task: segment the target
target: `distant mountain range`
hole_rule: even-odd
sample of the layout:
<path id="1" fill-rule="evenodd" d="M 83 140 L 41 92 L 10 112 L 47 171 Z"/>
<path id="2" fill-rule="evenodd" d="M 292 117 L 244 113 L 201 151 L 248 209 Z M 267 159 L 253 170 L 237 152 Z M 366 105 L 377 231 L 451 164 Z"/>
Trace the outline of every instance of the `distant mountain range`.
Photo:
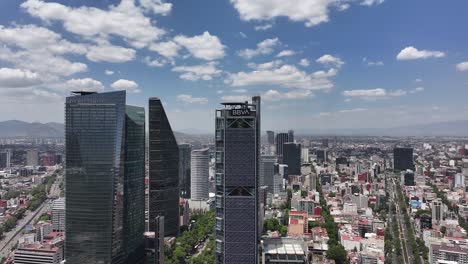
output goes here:
<path id="1" fill-rule="evenodd" d="M 373 128 L 351 129 L 337 129 L 315 130 L 296 130 L 296 134 L 305 135 L 327 135 L 350 136 L 464 136 L 468 137 L 468 120 L 463 120 L 459 121 L 453 121 L 397 127 L 391 128 Z M 0 137 L 64 137 L 64 125 L 60 123 L 41 123 L 35 122 L 31 123 L 17 120 L 0 121 Z M 175 132 L 177 139 L 186 138 L 191 138 L 197 133 L 193 131 L 190 133 Z M 184 132 L 190 130 L 183 130 Z"/>
<path id="2" fill-rule="evenodd" d="M 37 138 L 44 137 L 64 137 L 64 125 L 60 123 L 55 123 L 53 122 L 44 124 L 36 122 L 31 123 L 22 121 L 13 120 L 6 121 L 0 122 L 0 137 L 33 137 Z"/>

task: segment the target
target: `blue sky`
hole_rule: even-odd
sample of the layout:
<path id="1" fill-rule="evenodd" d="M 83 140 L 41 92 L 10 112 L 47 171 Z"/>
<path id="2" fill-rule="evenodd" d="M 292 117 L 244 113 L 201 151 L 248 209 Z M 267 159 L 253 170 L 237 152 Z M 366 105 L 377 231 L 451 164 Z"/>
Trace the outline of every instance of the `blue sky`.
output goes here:
<path id="1" fill-rule="evenodd" d="M 421 0 L 298 0 L 292 1 L 264 0 L 220 0 L 174 1 L 153 0 L 89 1 L 9 0 L 0 2 L 0 120 L 16 119 L 45 122 L 54 121 L 63 122 L 63 100 L 71 90 L 94 90 L 101 91 L 128 90 L 128 104 L 146 106 L 148 97 L 156 96 L 162 98 L 174 128 L 181 131 L 204 132 L 213 130 L 213 112 L 222 100 L 240 101 L 257 94 L 263 97 L 263 129 L 285 130 L 291 128 L 310 131 L 339 128 L 392 127 L 403 125 L 465 119 L 468 113 L 468 35 L 466 31 L 468 2 L 460 0 L 445 2 Z"/>

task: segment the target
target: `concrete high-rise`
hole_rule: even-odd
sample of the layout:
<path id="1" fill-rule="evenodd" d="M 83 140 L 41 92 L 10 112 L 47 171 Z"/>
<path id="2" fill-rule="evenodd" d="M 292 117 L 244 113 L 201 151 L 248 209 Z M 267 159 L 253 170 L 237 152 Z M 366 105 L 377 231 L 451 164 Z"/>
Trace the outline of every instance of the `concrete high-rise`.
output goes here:
<path id="1" fill-rule="evenodd" d="M 294 139 L 295 141 L 294 134 L 294 130 L 288 130 L 288 142 L 295 142 Z"/>
<path id="2" fill-rule="evenodd" d="M 11 151 L 8 149 L 7 149 L 0 152 L 0 167 L 1 169 L 5 168 L 9 168 L 11 165 Z"/>
<path id="3" fill-rule="evenodd" d="M 275 135 L 274 131 L 269 131 L 265 132 L 267 133 L 267 138 L 268 144 L 272 145 L 275 144 Z"/>
<path id="4" fill-rule="evenodd" d="M 396 147 L 395 149 L 394 147 L 394 170 L 401 171 L 405 171 L 409 169 L 414 171 L 413 154 L 413 149 L 411 148 Z"/>
<path id="5" fill-rule="evenodd" d="M 216 263 L 223 264 L 239 263 L 254 264 L 258 263 L 258 247 L 259 237 L 258 222 L 259 214 L 258 185 L 260 137 L 260 97 L 252 97 L 252 103 L 223 103 L 224 108 L 216 110 L 216 154 L 215 158 L 216 164 L 216 189 L 215 252 Z"/>
<path id="6" fill-rule="evenodd" d="M 290 142 L 283 144 L 283 163 L 287 165 L 288 165 L 288 171 L 289 175 L 301 175 L 301 145 L 296 143 Z"/>
<path id="7" fill-rule="evenodd" d="M 34 166 L 32 167 L 38 166 L 38 150 L 36 149 L 29 149 L 31 150 L 27 150 L 26 159 L 26 165 L 29 166 Z"/>
<path id="8" fill-rule="evenodd" d="M 141 263 L 144 256 L 144 224 L 145 210 L 144 206 L 145 150 L 145 114 L 143 108 L 126 105 L 126 91 L 118 91 L 109 93 L 77 92 L 72 96 L 66 98 L 65 117 L 65 136 L 66 144 L 65 167 L 65 187 L 66 191 L 65 208 L 66 233 L 65 256 L 68 264 L 88 263 L 93 264 L 107 263 L 111 264 L 130 263 Z"/>
<path id="9" fill-rule="evenodd" d="M 179 176 L 180 196 L 183 198 L 190 198 L 191 190 L 190 191 L 191 187 L 190 185 L 191 183 L 191 178 L 190 180 L 191 174 L 190 170 L 191 164 L 190 165 L 191 157 L 191 151 L 192 147 L 191 145 L 186 143 L 181 143 L 183 144 L 179 144 Z"/>
<path id="10" fill-rule="evenodd" d="M 63 198 L 59 198 L 53 202 L 51 213 L 51 218 L 52 228 L 54 232 L 65 232 L 65 199 Z"/>
<path id="11" fill-rule="evenodd" d="M 283 144 L 289 142 L 289 137 L 288 133 L 277 133 L 276 138 L 276 155 L 277 153 L 278 162 L 282 163 L 283 161 Z"/>
<path id="12" fill-rule="evenodd" d="M 259 172 L 259 186 L 267 186 L 266 193 L 273 193 L 273 189 L 274 179 L 273 179 L 275 172 L 275 165 L 277 161 L 277 160 L 276 156 L 272 155 L 263 155 L 260 157 Z"/>
<path id="13" fill-rule="evenodd" d="M 208 186 L 209 170 L 209 148 L 204 148 L 206 149 L 193 150 L 191 154 L 191 200 L 201 201 L 205 201 L 209 199 L 209 190 Z"/>
<path id="14" fill-rule="evenodd" d="M 150 98 L 149 101 L 149 231 L 155 231 L 157 227 L 156 216 L 164 216 L 165 227 L 164 225 L 165 236 L 177 236 L 179 233 L 179 151 L 177 142 L 162 104 L 160 98 Z"/>

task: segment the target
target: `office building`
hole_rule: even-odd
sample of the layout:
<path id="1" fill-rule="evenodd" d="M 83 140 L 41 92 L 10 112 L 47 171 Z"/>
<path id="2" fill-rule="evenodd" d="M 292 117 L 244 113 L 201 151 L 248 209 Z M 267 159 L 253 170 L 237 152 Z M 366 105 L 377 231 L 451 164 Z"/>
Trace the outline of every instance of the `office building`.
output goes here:
<path id="1" fill-rule="evenodd" d="M 275 144 L 275 135 L 274 131 L 269 131 L 265 132 L 267 133 L 267 140 L 268 144 L 272 145 Z"/>
<path id="2" fill-rule="evenodd" d="M 394 147 L 394 170 L 400 171 L 413 170 L 414 170 L 413 157 L 413 149 L 411 148 L 396 147 L 395 149 Z"/>
<path id="3" fill-rule="evenodd" d="M 309 176 L 309 191 L 316 191 L 317 181 L 318 178 L 316 173 L 311 173 Z"/>
<path id="4" fill-rule="evenodd" d="M 323 163 L 328 161 L 327 152 L 327 150 L 325 149 L 320 149 L 322 150 L 317 150 L 316 152 L 316 156 L 317 162 Z"/>
<path id="5" fill-rule="evenodd" d="M 322 148 L 328 148 L 329 146 L 329 139 L 327 138 L 323 139 L 322 140 Z"/>
<path id="6" fill-rule="evenodd" d="M 286 264 L 290 263 L 301 264 L 309 264 L 308 251 L 308 247 L 302 238 L 291 238 L 264 238 L 261 245 L 262 253 L 262 264 L 270 264 L 279 263 Z"/>
<path id="7" fill-rule="evenodd" d="M 301 153 L 302 164 L 303 163 L 309 163 L 310 161 L 309 153 L 309 149 L 307 148 L 302 148 Z"/>
<path id="8" fill-rule="evenodd" d="M 468 159 L 462 159 L 462 174 L 466 177 L 468 177 Z M 468 154 L 468 151 L 467 152 Z"/>
<path id="9" fill-rule="evenodd" d="M 442 199 L 436 198 L 438 199 L 433 200 L 431 204 L 432 218 L 432 223 L 438 225 L 444 218 L 444 205 L 441 200 Z"/>
<path id="10" fill-rule="evenodd" d="M 190 178 L 191 174 L 190 169 L 191 165 L 190 160 L 191 162 L 191 153 L 192 147 L 190 144 L 184 143 L 183 144 L 179 144 L 179 176 L 180 196 L 183 198 L 190 198 L 190 193 L 191 185 L 190 187 L 191 180 Z"/>
<path id="11" fill-rule="evenodd" d="M 283 144 L 289 142 L 289 137 L 288 133 L 277 133 L 276 138 L 276 152 L 278 160 L 280 163 L 283 161 Z"/>
<path id="12" fill-rule="evenodd" d="M 275 173 L 273 177 L 273 194 L 276 195 L 283 191 L 283 180 L 284 182 L 282 175 L 278 174 L 280 173 Z"/>
<path id="13" fill-rule="evenodd" d="M 288 130 L 288 142 L 295 142 L 294 134 L 294 130 Z"/>
<path id="14" fill-rule="evenodd" d="M 164 216 L 165 227 L 164 225 L 165 236 L 178 236 L 179 230 L 179 149 L 164 108 L 159 98 L 150 98 L 149 101 L 149 231 L 156 231 L 156 224 L 155 220 L 157 216 Z"/>
<path id="15" fill-rule="evenodd" d="M 275 166 L 277 167 L 275 172 L 278 172 L 283 178 L 284 179 L 288 180 L 289 176 L 289 172 L 288 165 L 284 164 L 276 164 Z"/>
<path id="16" fill-rule="evenodd" d="M 26 164 L 27 166 L 31 166 L 33 167 L 38 166 L 38 150 L 36 149 L 29 149 L 31 150 L 27 150 L 26 159 Z"/>
<path id="17" fill-rule="evenodd" d="M 429 250 L 429 264 L 447 263 L 468 264 L 468 246 L 448 243 L 441 243 L 439 244 L 431 244 Z"/>
<path id="18" fill-rule="evenodd" d="M 415 186 L 415 175 L 413 171 L 408 169 L 405 173 L 404 176 L 404 185 L 407 186 Z"/>
<path id="19" fill-rule="evenodd" d="M 209 174 L 209 148 L 204 148 L 206 149 L 193 150 L 191 154 L 191 200 L 200 201 L 204 201 L 208 200 L 209 196 L 208 182 Z"/>
<path id="20" fill-rule="evenodd" d="M 65 245 L 65 256 L 68 264 L 94 263 L 141 263 L 144 254 L 143 247 L 144 220 L 145 210 L 144 206 L 145 148 L 145 117 L 143 108 L 126 105 L 126 91 L 118 91 L 109 93 L 77 92 L 72 96 L 66 98 L 65 117 L 66 162 L 65 179 L 66 198 L 65 203 L 66 238 Z"/>
<path id="21" fill-rule="evenodd" d="M 0 169 L 9 168 L 11 165 L 11 151 L 8 149 L 0 151 Z"/>
<path id="22" fill-rule="evenodd" d="M 276 156 L 270 155 L 263 155 L 260 157 L 259 172 L 259 186 L 267 186 L 266 192 L 269 193 L 273 193 L 273 185 L 274 179 L 273 179 L 275 172 Z"/>
<path id="23" fill-rule="evenodd" d="M 289 175 L 301 175 L 301 145 L 296 143 L 290 142 L 283 144 L 283 163 L 287 165 L 288 165 L 288 169 Z"/>
<path id="24" fill-rule="evenodd" d="M 59 264 L 63 261 L 63 256 L 62 249 L 54 245 L 48 244 L 42 244 L 39 242 L 35 242 L 33 243 L 26 243 L 20 244 L 17 250 L 15 251 L 13 259 L 15 264 Z"/>
<path id="25" fill-rule="evenodd" d="M 54 232 L 65 232 L 65 198 L 59 198 L 54 201 L 52 207 L 51 214 L 51 218 L 52 228 Z"/>
<path id="26" fill-rule="evenodd" d="M 461 173 L 457 173 L 456 175 L 455 173 L 454 180 L 454 188 L 464 188 L 465 186 L 465 175 Z"/>
<path id="27" fill-rule="evenodd" d="M 224 108 L 216 110 L 216 154 L 215 158 L 216 164 L 216 186 L 215 253 L 216 263 L 220 264 L 245 263 L 258 264 L 258 225 L 259 202 L 258 197 L 258 180 L 260 152 L 260 97 L 252 97 L 252 103 L 223 103 Z"/>
<path id="28" fill-rule="evenodd" d="M 145 264 L 164 264 L 164 216 L 158 216 L 155 220 L 155 231 L 151 232 L 144 232 L 145 242 Z"/>

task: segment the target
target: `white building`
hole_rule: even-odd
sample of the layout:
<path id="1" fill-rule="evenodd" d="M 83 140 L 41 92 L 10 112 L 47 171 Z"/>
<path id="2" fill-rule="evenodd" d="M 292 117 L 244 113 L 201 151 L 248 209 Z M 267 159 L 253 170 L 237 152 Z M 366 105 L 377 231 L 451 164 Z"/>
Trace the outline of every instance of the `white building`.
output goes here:
<path id="1" fill-rule="evenodd" d="M 454 180 L 454 188 L 458 188 L 459 187 L 464 188 L 465 186 L 465 175 L 464 175 L 461 173 L 457 173 L 456 175 L 455 173 Z"/>
<path id="2" fill-rule="evenodd" d="M 309 163 L 310 161 L 309 153 L 309 149 L 307 148 L 302 148 L 301 152 L 302 162 L 305 163 Z"/>
<path id="3" fill-rule="evenodd" d="M 208 179 L 209 177 L 209 148 L 204 148 L 206 149 L 193 150 L 191 154 L 191 200 L 200 201 L 205 201 L 209 199 Z"/>
<path id="4" fill-rule="evenodd" d="M 52 208 L 52 218 L 51 216 L 52 227 L 53 231 L 60 232 L 64 232 L 65 230 L 65 198 L 61 197 L 63 198 L 56 199 L 53 203 Z"/>
<path id="5" fill-rule="evenodd" d="M 63 254 L 61 248 L 48 244 L 42 244 L 37 242 L 30 244 L 20 244 L 19 248 L 15 251 L 14 256 L 14 264 L 37 264 L 39 263 L 44 264 L 60 264 L 63 258 Z"/>

